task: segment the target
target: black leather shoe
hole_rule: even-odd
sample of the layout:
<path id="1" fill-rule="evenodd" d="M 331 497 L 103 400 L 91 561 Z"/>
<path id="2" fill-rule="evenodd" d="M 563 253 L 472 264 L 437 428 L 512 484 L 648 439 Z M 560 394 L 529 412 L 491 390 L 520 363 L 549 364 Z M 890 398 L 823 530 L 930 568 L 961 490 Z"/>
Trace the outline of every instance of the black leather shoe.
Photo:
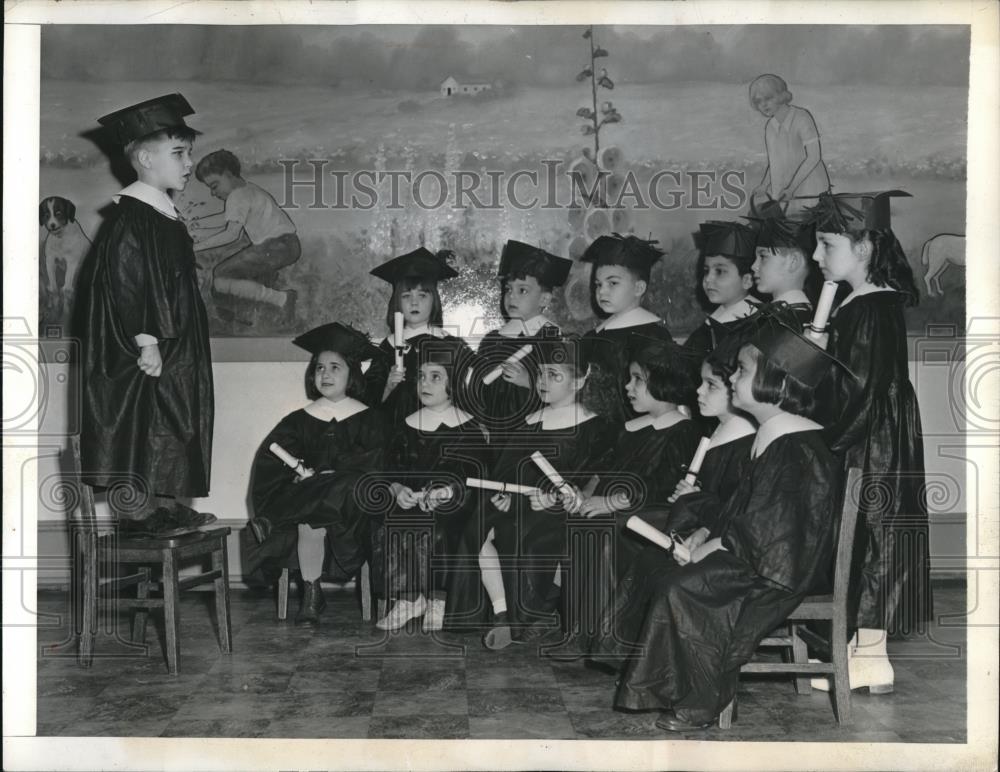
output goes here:
<path id="1" fill-rule="evenodd" d="M 680 733 L 703 730 L 710 728 L 715 722 L 715 720 L 702 723 L 687 720 L 683 713 L 680 715 L 671 710 L 669 711 L 664 711 L 656 722 L 656 727 L 670 732 L 676 732 Z"/>
<path id="2" fill-rule="evenodd" d="M 318 625 L 320 613 L 326 608 L 326 602 L 322 592 L 321 585 L 319 581 L 304 583 L 304 592 L 300 609 L 295 619 L 295 625 L 307 624 Z"/>
<path id="3" fill-rule="evenodd" d="M 258 544 L 262 544 L 267 538 L 271 532 L 271 523 L 265 518 L 260 517 L 256 518 L 251 518 L 248 522 L 248 527 Z"/>
<path id="4" fill-rule="evenodd" d="M 551 618 L 539 620 L 533 623 L 528 627 L 517 631 L 514 636 L 514 642 L 521 644 L 528 644 L 545 642 L 549 641 L 556 642 L 562 633 L 557 616 Z"/>

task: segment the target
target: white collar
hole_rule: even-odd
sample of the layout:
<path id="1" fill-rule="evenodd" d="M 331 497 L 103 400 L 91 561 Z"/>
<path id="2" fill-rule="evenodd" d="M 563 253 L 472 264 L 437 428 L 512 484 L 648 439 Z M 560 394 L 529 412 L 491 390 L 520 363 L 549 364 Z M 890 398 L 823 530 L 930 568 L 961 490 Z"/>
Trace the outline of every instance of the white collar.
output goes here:
<path id="1" fill-rule="evenodd" d="M 750 420 L 739 415 L 734 415 L 726 421 L 720 423 L 711 436 L 710 448 L 718 447 L 755 433 L 757 430 L 755 426 Z"/>
<path id="2" fill-rule="evenodd" d="M 346 397 L 336 402 L 331 402 L 323 398 L 317 399 L 304 408 L 306 412 L 314 417 L 328 422 L 332 420 L 342 421 L 367 409 L 366 405 L 358 400 Z"/>
<path id="3" fill-rule="evenodd" d="M 654 417 L 649 414 L 642 415 L 625 423 L 625 429 L 629 432 L 634 432 L 650 426 L 659 431 L 666 429 L 688 418 L 678 410 L 671 410 L 658 417 Z"/>
<path id="4" fill-rule="evenodd" d="M 644 308 L 639 307 L 629 310 L 618 315 L 613 315 L 599 324 L 595 329 L 596 332 L 633 327 L 651 323 L 659 323 L 663 321 L 660 317 Z"/>
<path id="5" fill-rule="evenodd" d="M 540 422 L 542 430 L 555 430 L 572 428 L 593 418 L 597 415 L 587 409 L 575 402 L 559 408 L 551 408 L 545 407 L 527 416 L 524 421 L 531 426 Z"/>
<path id="6" fill-rule="evenodd" d="M 709 315 L 710 319 L 720 323 L 725 323 L 737 320 L 752 315 L 756 310 L 753 304 L 749 302 L 745 297 L 730 306 L 719 306 Z"/>
<path id="7" fill-rule="evenodd" d="M 180 218 L 179 213 L 174 204 L 166 193 L 138 179 L 111 198 L 117 204 L 122 196 L 127 196 L 143 202 L 165 215 L 176 220 Z"/>
<path id="8" fill-rule="evenodd" d="M 852 290 L 843 300 L 838 307 L 838 309 L 846 305 L 852 300 L 861 296 L 881 292 L 895 292 L 896 290 L 890 287 L 885 287 L 869 286 L 859 291 L 857 290 Z"/>
<path id="9" fill-rule="evenodd" d="M 545 325 L 552 325 L 553 323 L 543 315 L 539 314 L 526 321 L 518 318 L 512 318 L 496 331 L 502 336 L 513 338 L 523 335 L 529 337 L 536 335 Z"/>
<path id="10" fill-rule="evenodd" d="M 438 338 L 444 338 L 446 333 L 441 327 L 433 327 L 425 323 L 415 327 L 404 327 L 403 335 L 404 341 L 421 334 L 428 334 Z"/>
<path id="11" fill-rule="evenodd" d="M 790 305 L 799 304 L 806 304 L 812 306 L 811 302 L 802 290 L 798 289 L 791 289 L 773 298 L 773 302 L 784 302 Z"/>
<path id="12" fill-rule="evenodd" d="M 437 430 L 442 425 L 452 428 L 457 427 L 472 419 L 471 415 L 459 409 L 452 404 L 442 410 L 434 410 L 424 407 L 406 417 L 404 421 L 409 427 L 423 431 L 432 432 Z"/>
<path id="13" fill-rule="evenodd" d="M 823 426 L 802 416 L 783 412 L 775 415 L 763 422 L 758 429 L 756 438 L 751 449 L 751 458 L 759 458 L 771 443 L 782 436 L 805 431 L 821 430 Z"/>

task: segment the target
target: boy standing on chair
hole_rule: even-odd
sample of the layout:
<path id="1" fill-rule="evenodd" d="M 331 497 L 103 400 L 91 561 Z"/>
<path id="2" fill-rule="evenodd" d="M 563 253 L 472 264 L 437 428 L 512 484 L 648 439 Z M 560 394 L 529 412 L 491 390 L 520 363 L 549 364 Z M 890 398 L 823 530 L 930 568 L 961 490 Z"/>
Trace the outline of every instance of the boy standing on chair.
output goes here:
<path id="1" fill-rule="evenodd" d="M 160 534 L 204 524 L 210 519 L 178 504 L 177 500 L 205 496 L 209 491 L 214 402 L 207 316 L 197 285 L 192 241 L 169 195 L 184 189 L 192 171 L 191 150 L 196 131 L 185 124 L 184 117 L 195 112 L 182 95 L 172 93 L 115 112 L 98 119 L 129 159 L 138 179 L 114 197 L 115 206 L 94 243 L 93 253 L 81 282 L 81 303 L 83 415 L 81 445 L 84 482 L 108 489 L 117 517 L 127 521 L 145 521 L 139 530 Z"/>

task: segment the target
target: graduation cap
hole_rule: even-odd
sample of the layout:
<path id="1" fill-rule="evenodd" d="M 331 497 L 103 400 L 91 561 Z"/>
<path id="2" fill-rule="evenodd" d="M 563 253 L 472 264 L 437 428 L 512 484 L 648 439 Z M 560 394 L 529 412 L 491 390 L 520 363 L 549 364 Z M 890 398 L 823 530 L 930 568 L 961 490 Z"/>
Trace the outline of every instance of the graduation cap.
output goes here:
<path id="1" fill-rule="evenodd" d="M 438 281 L 454 278 L 459 273 L 447 263 L 450 252 L 433 253 L 425 248 L 421 247 L 411 252 L 394 258 L 371 270 L 370 274 L 393 285 L 406 278 L 428 279 Z"/>
<path id="2" fill-rule="evenodd" d="M 816 205 L 805 210 L 803 222 L 819 231 L 837 233 L 874 229 L 891 229 L 890 199 L 894 197 L 911 197 L 911 194 L 894 188 L 893 190 L 858 194 L 848 193 L 837 194 L 825 193 L 818 195 Z"/>
<path id="3" fill-rule="evenodd" d="M 648 364 L 659 370 L 684 370 L 695 374 L 699 368 L 703 357 L 699 351 L 675 343 L 669 335 L 653 336 L 644 333 L 630 332 L 628 340 L 628 354 L 631 361 L 641 357 L 643 364 Z"/>
<path id="4" fill-rule="evenodd" d="M 768 360 L 809 387 L 814 389 L 833 367 L 839 367 L 854 379 L 858 378 L 845 364 L 792 327 L 792 318 L 786 304 L 766 304 L 752 317 L 753 331 L 745 341 L 760 350 Z"/>
<path id="5" fill-rule="evenodd" d="M 332 322 L 315 328 L 295 338 L 292 342 L 297 346 L 315 355 L 325 351 L 333 351 L 348 359 L 359 362 L 386 356 L 385 352 L 373 345 L 367 335 L 349 326 L 336 322 Z"/>
<path id="6" fill-rule="evenodd" d="M 756 234 L 749 226 L 737 221 L 718 221 L 714 220 L 702 223 L 694 237 L 696 245 L 703 256 L 723 256 L 751 261 L 755 260 Z"/>
<path id="7" fill-rule="evenodd" d="M 558 257 L 537 247 L 514 240 L 507 240 L 502 251 L 497 276 L 502 277 L 522 274 L 534 276 L 543 286 L 554 288 L 565 284 L 573 264 L 571 260 Z"/>
<path id="8" fill-rule="evenodd" d="M 185 124 L 184 117 L 195 113 L 186 99 L 178 92 L 151 99 L 111 113 L 99 118 L 98 122 L 108 131 L 115 142 L 123 147 L 131 142 L 161 131 L 172 129 L 185 129 L 195 134 L 201 134 Z"/>
<path id="9" fill-rule="evenodd" d="M 784 248 L 798 249 L 808 258 L 814 250 L 814 229 L 799 221 L 784 217 L 757 217 L 747 216 L 746 218 L 755 234 L 755 248 L 779 249 Z"/>
<path id="10" fill-rule="evenodd" d="M 616 233 L 609 235 L 602 235 L 589 245 L 581 257 L 581 261 L 592 263 L 595 269 L 599 266 L 610 265 L 621 265 L 642 275 L 648 276 L 654 264 L 663 256 L 664 252 L 656 246 L 657 240 L 643 240 L 633 235 L 625 236 Z"/>

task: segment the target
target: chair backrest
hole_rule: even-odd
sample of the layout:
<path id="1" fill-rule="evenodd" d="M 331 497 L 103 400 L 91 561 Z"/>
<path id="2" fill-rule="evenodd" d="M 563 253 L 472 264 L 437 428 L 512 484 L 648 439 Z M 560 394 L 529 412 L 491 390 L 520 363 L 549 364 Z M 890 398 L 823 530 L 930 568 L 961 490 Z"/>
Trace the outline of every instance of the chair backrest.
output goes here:
<path id="1" fill-rule="evenodd" d="M 861 493 L 860 484 L 862 473 L 859 468 L 851 467 L 848 471 L 843 493 L 839 532 L 835 555 L 834 584 L 834 598 L 847 598 L 850 577 L 855 530 Z"/>
<path id="2" fill-rule="evenodd" d="M 69 437 L 72 462 L 72 472 L 78 491 L 81 510 L 81 518 L 85 529 L 96 529 L 97 525 L 95 500 L 93 488 L 82 480 L 82 466 L 79 436 L 73 435 Z"/>

